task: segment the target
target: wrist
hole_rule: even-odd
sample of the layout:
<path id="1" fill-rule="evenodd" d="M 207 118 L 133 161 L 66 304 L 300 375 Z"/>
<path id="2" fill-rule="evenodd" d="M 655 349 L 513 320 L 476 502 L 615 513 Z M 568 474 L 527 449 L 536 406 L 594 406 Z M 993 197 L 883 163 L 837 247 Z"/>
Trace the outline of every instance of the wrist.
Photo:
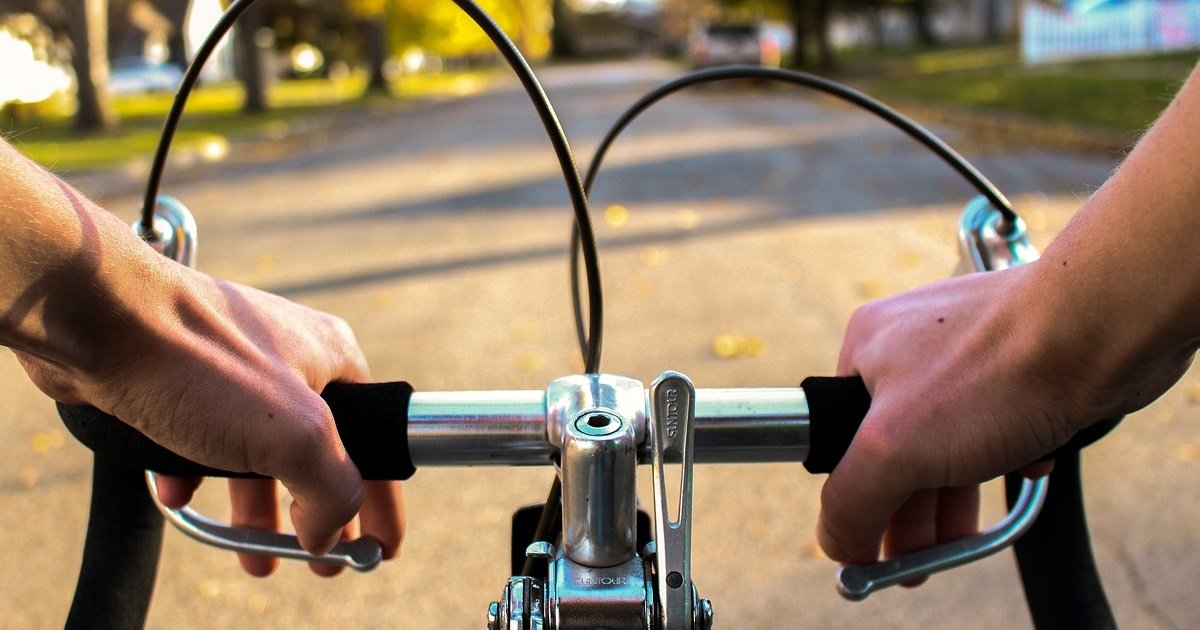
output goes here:
<path id="1" fill-rule="evenodd" d="M 1051 246 L 1041 260 L 1030 265 L 1020 281 L 1019 302 L 1027 306 L 1020 315 L 1028 320 L 1023 333 L 1027 367 L 1040 376 L 1063 403 L 1065 429 L 1067 436 L 1097 421 L 1135 411 L 1152 402 L 1180 377 L 1194 343 L 1180 326 L 1162 286 L 1135 282 L 1136 272 L 1123 277 L 1118 259 L 1107 255 L 1091 260 L 1089 252 Z"/>

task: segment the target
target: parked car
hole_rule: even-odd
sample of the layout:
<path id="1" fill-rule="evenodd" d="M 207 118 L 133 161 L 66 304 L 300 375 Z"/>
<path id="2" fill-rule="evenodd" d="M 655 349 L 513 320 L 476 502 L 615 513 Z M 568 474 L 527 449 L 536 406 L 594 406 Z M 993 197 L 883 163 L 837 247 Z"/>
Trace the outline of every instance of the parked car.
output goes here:
<path id="1" fill-rule="evenodd" d="M 157 63 L 141 57 L 124 57 L 114 60 L 110 65 L 109 90 L 114 94 L 132 94 L 158 92 L 173 92 L 178 88 L 183 76 L 182 71 L 174 64 Z"/>
<path id="2" fill-rule="evenodd" d="M 706 22 L 699 25 L 693 32 L 690 40 L 689 51 L 690 63 L 695 68 L 729 64 L 778 65 L 778 45 L 772 40 L 767 42 L 762 24 L 758 22 Z"/>

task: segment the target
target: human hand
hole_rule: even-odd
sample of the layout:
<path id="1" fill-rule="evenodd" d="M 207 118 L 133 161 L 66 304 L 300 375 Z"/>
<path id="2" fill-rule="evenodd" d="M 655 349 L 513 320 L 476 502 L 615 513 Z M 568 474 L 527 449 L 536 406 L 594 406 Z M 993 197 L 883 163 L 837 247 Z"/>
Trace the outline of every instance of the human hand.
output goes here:
<path id="1" fill-rule="evenodd" d="M 144 247 L 151 259 L 142 263 L 150 268 L 127 267 L 86 293 L 92 320 L 85 329 L 98 333 L 80 342 L 97 346 L 79 350 L 90 359 L 82 365 L 67 365 L 24 350 L 16 353 L 34 383 L 53 398 L 71 404 L 91 404 L 127 422 L 166 447 L 200 463 L 233 471 L 250 471 L 279 479 L 292 494 L 291 519 L 303 547 L 315 553 L 325 553 L 340 537 L 356 535 L 356 514 L 363 534 L 379 540 L 386 559 L 396 555 L 403 533 L 403 514 L 398 483 L 364 482 L 341 446 L 328 408 L 316 392 L 332 381 L 369 381 L 367 365 L 348 326 L 341 320 L 260 291 L 211 278 L 163 259 Z M 280 528 L 276 482 L 239 480 L 229 483 L 234 525 L 273 530 Z M 189 501 L 200 480 L 159 477 L 160 498 L 169 507 L 181 507 Z M 255 575 L 268 575 L 278 563 L 271 558 L 240 555 L 244 569 Z M 78 329 L 78 323 L 47 319 L 47 335 Z M 338 568 L 313 564 L 313 570 L 322 575 L 336 575 Z"/>
<path id="2" fill-rule="evenodd" d="M 1142 407 L 1176 381 L 1186 368 L 1192 352 L 1133 352 L 1113 334 L 1096 337 L 1096 330 L 1086 330 L 1072 314 L 1080 308 L 1095 309 L 1095 303 L 1077 305 L 1061 300 L 1050 265 L 1035 263 L 1022 267 L 954 278 L 860 308 L 850 322 L 839 361 L 839 374 L 861 374 L 872 396 L 872 406 L 846 455 L 824 485 L 818 538 L 830 558 L 847 564 L 862 564 L 893 556 L 974 533 L 978 527 L 978 483 L 1020 468 L 1029 477 L 1049 473 L 1049 464 L 1032 464 L 1093 422 Z"/>

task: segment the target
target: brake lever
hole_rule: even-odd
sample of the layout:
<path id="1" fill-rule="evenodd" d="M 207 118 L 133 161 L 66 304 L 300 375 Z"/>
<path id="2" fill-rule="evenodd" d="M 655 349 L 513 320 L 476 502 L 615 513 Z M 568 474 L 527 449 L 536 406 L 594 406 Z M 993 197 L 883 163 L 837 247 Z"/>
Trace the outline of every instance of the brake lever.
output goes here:
<path id="1" fill-rule="evenodd" d="M 966 538 L 938 545 L 873 564 L 843 567 L 838 574 L 838 591 L 846 598 L 858 602 L 876 590 L 918 579 L 992 555 L 1010 546 L 1033 525 L 1043 506 L 1048 488 L 1048 479 L 1044 477 L 1035 481 L 1025 479 L 1018 500 L 1005 519 L 985 532 Z M 967 203 L 960 217 L 958 235 L 961 257 L 955 274 L 1001 270 L 1035 261 L 1039 256 L 1037 249 L 1029 242 L 1026 224 L 1016 215 L 1011 222 L 983 196 L 976 196 Z"/>
<path id="2" fill-rule="evenodd" d="M 382 562 L 382 548 L 376 540 L 368 537 L 339 541 L 326 555 L 316 556 L 303 549 L 296 535 L 292 534 L 233 527 L 210 520 L 187 507 L 180 509 L 169 508 L 162 503 L 157 493 L 155 472 L 146 471 L 147 484 L 151 498 L 165 518 L 182 533 L 201 543 L 234 552 L 306 561 L 314 563 L 347 567 L 363 572 L 372 570 Z"/>
<path id="3" fill-rule="evenodd" d="M 1011 545 L 1032 527 L 1044 503 L 1048 490 L 1048 480 L 1044 477 L 1037 480 L 1024 480 L 1018 499 L 1011 512 L 999 523 L 981 534 L 931 547 L 870 565 L 856 565 L 843 567 L 838 574 L 838 592 L 847 599 L 859 602 L 875 591 L 921 578 L 975 561 L 1002 551 Z"/>

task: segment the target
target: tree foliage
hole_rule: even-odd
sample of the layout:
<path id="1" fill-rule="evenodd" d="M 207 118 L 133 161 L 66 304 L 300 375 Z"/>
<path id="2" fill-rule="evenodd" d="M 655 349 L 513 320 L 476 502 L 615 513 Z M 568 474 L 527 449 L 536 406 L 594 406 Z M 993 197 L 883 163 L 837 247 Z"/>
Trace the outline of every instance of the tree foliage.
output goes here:
<path id="1" fill-rule="evenodd" d="M 394 51 L 417 48 L 429 53 L 447 57 L 462 57 L 488 53 L 495 48 L 477 25 L 451 1 L 431 2 L 427 0 L 388 0 L 388 36 Z M 480 0 L 479 4 L 516 43 L 527 55 L 538 56 L 545 54 L 549 48 L 550 0 Z"/>

